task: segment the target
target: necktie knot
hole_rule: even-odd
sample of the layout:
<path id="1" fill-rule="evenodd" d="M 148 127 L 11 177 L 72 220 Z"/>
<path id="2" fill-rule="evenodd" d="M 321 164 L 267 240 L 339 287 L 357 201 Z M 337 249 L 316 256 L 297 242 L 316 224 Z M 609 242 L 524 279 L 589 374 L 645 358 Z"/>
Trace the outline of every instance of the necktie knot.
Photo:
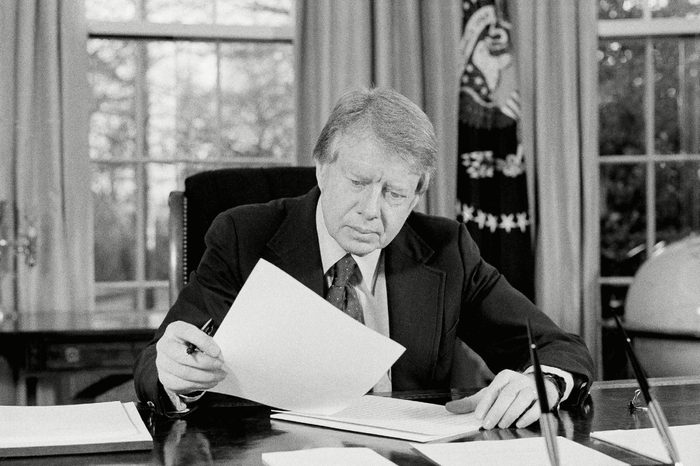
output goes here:
<path id="1" fill-rule="evenodd" d="M 347 286 L 354 275 L 358 266 L 355 260 L 350 254 L 347 254 L 334 265 L 334 276 L 332 286 L 339 287 L 343 287 Z"/>

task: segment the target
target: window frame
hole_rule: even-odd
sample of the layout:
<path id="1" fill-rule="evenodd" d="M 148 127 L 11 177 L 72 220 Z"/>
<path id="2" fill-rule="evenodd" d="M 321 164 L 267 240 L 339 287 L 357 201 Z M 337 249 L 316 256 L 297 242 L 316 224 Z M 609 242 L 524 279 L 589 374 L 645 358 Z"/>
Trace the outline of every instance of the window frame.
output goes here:
<path id="1" fill-rule="evenodd" d="M 243 157 L 228 160 L 214 159 L 144 157 L 145 121 L 145 70 L 137 68 L 135 83 L 136 115 L 136 147 L 134 157 L 112 157 L 108 159 L 97 159 L 90 157 L 90 166 L 108 165 L 133 167 L 135 174 L 136 196 L 135 228 L 136 232 L 135 245 L 135 280 L 123 281 L 94 281 L 96 304 L 98 297 L 109 290 L 135 291 L 136 311 L 143 311 L 147 309 L 147 291 L 162 292 L 168 295 L 169 280 L 147 280 L 146 275 L 146 239 L 147 221 L 146 217 L 147 179 L 146 171 L 148 164 L 170 164 L 175 166 L 193 164 L 215 168 L 227 167 L 295 164 L 297 160 L 281 160 L 270 157 L 251 158 Z M 141 41 L 145 43 L 156 40 L 167 41 L 188 41 L 209 42 L 216 45 L 217 53 L 217 67 L 220 56 L 218 52 L 221 43 L 280 43 L 294 45 L 294 26 L 267 26 L 203 24 L 158 23 L 143 21 L 107 21 L 87 20 L 87 39 L 108 39 Z M 221 101 L 221 92 L 220 77 L 218 73 L 216 87 L 217 101 Z M 221 125 L 220 113 L 217 117 L 217 127 Z M 142 62 L 136 59 L 137 66 Z"/>
<path id="2" fill-rule="evenodd" d="M 616 164 L 644 164 L 646 172 L 645 181 L 646 207 L 646 251 L 653 251 L 656 243 L 656 164 L 662 162 L 700 162 L 700 153 L 678 154 L 655 154 L 655 109 L 653 43 L 654 38 L 680 38 L 700 35 L 700 22 L 681 18 L 653 18 L 649 4 L 645 2 L 642 19 L 632 19 L 598 20 L 598 41 L 620 39 L 639 39 L 645 41 L 644 100 L 643 104 L 645 125 L 644 132 L 645 153 L 633 155 L 597 155 L 599 173 L 602 166 Z M 628 286 L 632 284 L 633 276 L 602 276 L 599 271 L 598 281 L 599 287 L 606 285 L 619 285 Z"/>

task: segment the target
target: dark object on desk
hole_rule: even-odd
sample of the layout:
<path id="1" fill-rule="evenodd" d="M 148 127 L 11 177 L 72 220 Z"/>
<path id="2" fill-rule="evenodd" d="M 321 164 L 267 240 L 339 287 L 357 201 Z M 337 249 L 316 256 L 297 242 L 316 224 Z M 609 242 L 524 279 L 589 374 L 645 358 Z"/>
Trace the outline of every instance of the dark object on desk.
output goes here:
<path id="1" fill-rule="evenodd" d="M 671 460 L 678 466 L 682 465 L 677 447 L 671 434 L 667 420 L 659 404 L 651 395 L 646 374 L 638 360 L 631 345 L 631 341 L 627 335 L 621 322 L 616 313 L 614 316 L 616 323 L 625 342 L 625 347 L 642 394 L 647 404 L 650 417 L 653 424 L 658 432 Z"/>
<path id="2" fill-rule="evenodd" d="M 174 302 L 179 292 L 188 281 L 190 273 L 196 269 L 205 250 L 204 237 L 207 230 L 216 216 L 227 209 L 241 205 L 266 202 L 283 197 L 294 197 L 304 194 L 316 185 L 315 167 L 267 167 L 265 168 L 239 168 L 211 170 L 192 175 L 185 180 L 185 191 L 174 191 L 170 193 L 169 202 L 170 213 L 169 228 L 169 238 L 170 260 L 169 269 L 170 291 L 170 303 Z"/>

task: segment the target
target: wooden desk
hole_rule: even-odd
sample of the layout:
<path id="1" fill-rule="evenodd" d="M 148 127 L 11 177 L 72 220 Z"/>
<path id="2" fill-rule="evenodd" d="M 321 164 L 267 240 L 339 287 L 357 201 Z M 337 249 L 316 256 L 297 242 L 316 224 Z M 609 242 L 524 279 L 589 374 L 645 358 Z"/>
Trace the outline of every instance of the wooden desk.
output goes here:
<path id="1" fill-rule="evenodd" d="M 35 404 L 37 380 L 41 377 L 54 376 L 60 373 L 83 371 L 106 371 L 109 375 L 78 393 L 76 399 L 89 399 L 129 379 L 136 356 L 152 338 L 155 330 L 164 317 L 163 313 L 129 311 L 49 313 L 45 312 L 18 314 L 0 323 L 0 356 L 8 360 L 17 385 L 17 404 Z"/>
<path id="2" fill-rule="evenodd" d="M 418 454 L 404 441 L 269 420 L 268 408 L 236 403 L 225 397 L 213 398 L 184 420 L 150 419 L 147 412 L 142 412 L 151 427 L 155 442 L 153 451 L 111 454 L 17 459 L 6 460 L 8 465 L 31 464 L 73 465 L 78 464 L 228 464 L 261 465 L 261 453 L 319 447 L 367 446 L 399 465 L 427 465 L 431 463 Z M 657 464 L 652 461 L 590 438 L 590 431 L 614 429 L 630 429 L 652 427 L 644 412 L 630 414 L 627 405 L 637 385 L 631 381 L 597 383 L 593 385 L 591 407 L 581 412 L 560 412 L 559 434 L 634 465 L 648 465 Z M 671 425 L 700 423 L 700 378 L 652 379 L 652 389 L 665 411 Z M 466 441 L 520 438 L 540 435 L 536 425 L 526 429 L 501 429 L 480 432 Z M 398 393 L 393 395 L 427 401 L 445 402 L 448 394 L 433 392 L 418 393 Z"/>

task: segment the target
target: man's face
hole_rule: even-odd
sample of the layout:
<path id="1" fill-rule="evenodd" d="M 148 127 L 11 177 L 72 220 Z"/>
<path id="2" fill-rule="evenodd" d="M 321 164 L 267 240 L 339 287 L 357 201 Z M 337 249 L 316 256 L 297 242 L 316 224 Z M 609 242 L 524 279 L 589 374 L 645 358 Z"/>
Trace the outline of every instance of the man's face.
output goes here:
<path id="1" fill-rule="evenodd" d="M 419 200 L 419 196 L 416 191 L 420 176 L 412 171 L 407 163 L 397 155 L 387 155 L 383 149 L 370 138 L 343 137 L 337 144 L 338 156 L 334 162 L 316 164 L 316 173 L 319 187 L 321 191 L 320 202 L 327 230 L 343 249 L 355 255 L 362 256 L 388 245 L 399 232 L 408 216 Z"/>

